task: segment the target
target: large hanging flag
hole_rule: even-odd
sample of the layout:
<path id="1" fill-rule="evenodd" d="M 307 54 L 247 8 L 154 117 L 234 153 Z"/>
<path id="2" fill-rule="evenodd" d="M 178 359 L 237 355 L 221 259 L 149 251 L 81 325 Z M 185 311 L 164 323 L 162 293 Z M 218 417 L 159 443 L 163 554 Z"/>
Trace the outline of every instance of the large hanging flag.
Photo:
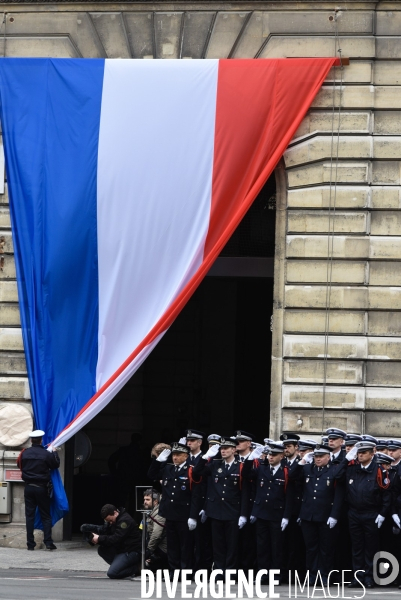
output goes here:
<path id="1" fill-rule="evenodd" d="M 61 445 L 98 413 L 111 400 L 144 361 L 196 289 L 273 170 L 336 59 L 234 60 L 184 60 L 0 59 L 1 116 L 4 140 L 23 334 L 36 426 L 46 431 L 48 444 Z"/>

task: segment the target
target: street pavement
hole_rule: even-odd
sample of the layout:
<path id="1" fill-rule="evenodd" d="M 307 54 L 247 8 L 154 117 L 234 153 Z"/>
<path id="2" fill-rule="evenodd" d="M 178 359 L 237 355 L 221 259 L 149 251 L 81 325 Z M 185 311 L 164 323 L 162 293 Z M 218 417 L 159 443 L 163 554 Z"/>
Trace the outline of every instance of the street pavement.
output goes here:
<path id="1" fill-rule="evenodd" d="M 58 543 L 57 551 L 36 550 L 32 552 L 22 549 L 0 548 L 0 600 L 7 600 L 87 600 L 139 600 L 141 596 L 141 583 L 139 577 L 136 581 L 124 580 L 111 580 L 106 577 L 107 565 L 97 554 L 97 549 L 79 541 Z M 401 600 L 401 590 L 395 587 L 378 587 L 371 590 L 366 590 L 365 600 Z M 280 598 L 330 598 L 328 592 L 316 591 L 312 597 L 313 588 L 310 588 L 309 596 L 298 589 L 296 596 L 293 589 L 289 590 L 288 586 L 278 586 L 274 591 L 280 594 Z M 337 587 L 331 587 L 330 592 L 332 598 L 361 598 L 361 590 L 345 589 L 345 595 L 338 595 Z M 177 600 L 182 597 L 180 584 L 178 584 L 176 596 Z M 192 584 L 187 590 L 193 594 L 196 585 Z M 168 598 L 164 585 L 162 599 Z M 262 592 L 268 592 L 268 586 L 262 586 Z M 235 594 L 235 586 L 231 591 Z"/>

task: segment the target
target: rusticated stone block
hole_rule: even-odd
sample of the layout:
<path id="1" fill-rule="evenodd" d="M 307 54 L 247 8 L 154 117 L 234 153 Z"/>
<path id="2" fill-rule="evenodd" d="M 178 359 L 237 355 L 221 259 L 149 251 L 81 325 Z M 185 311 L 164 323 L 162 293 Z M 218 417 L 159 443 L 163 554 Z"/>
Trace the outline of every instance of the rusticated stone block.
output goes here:
<path id="1" fill-rule="evenodd" d="M 328 236 L 318 235 L 313 236 L 303 235 L 287 235 L 287 258 L 326 258 L 329 254 L 336 258 L 346 258 L 361 259 L 369 257 L 369 237 L 345 236 L 334 236 L 333 241 L 333 246 L 328 243 Z"/>
<path id="2" fill-rule="evenodd" d="M 389 261 L 371 261 L 369 271 L 369 284 L 376 286 L 401 286 L 401 262 Z"/>
<path id="3" fill-rule="evenodd" d="M 390 386 L 401 387 L 401 362 L 391 361 L 392 362 L 371 361 L 367 361 L 366 366 L 366 384 L 374 386 Z M 385 403 L 377 408 L 385 410 L 391 410 L 395 408 L 391 402 L 388 406 Z M 373 408 L 371 405 L 369 408 Z"/>
<path id="4" fill-rule="evenodd" d="M 290 190 L 288 191 L 287 202 L 288 208 L 327 208 L 334 206 L 334 190 L 328 186 L 319 186 L 319 187 Z M 342 186 L 337 188 L 335 195 L 335 204 L 337 209 L 359 209 L 368 208 L 370 201 L 370 188 L 366 186 Z"/>
<path id="5" fill-rule="evenodd" d="M 20 313 L 18 304 L 12 304 L 6 303 L 8 304 L 0 304 L 0 326 L 20 326 Z"/>
<path id="6" fill-rule="evenodd" d="M 369 254 L 370 258 L 377 259 L 401 259 L 401 238 L 392 236 L 385 237 L 377 236 L 379 237 L 371 236 L 370 241 L 370 250 Z"/>
<path id="7" fill-rule="evenodd" d="M 401 235 L 401 211 L 373 211 L 371 217 L 371 235 L 386 236 L 397 236 Z"/>
<path id="8" fill-rule="evenodd" d="M 323 386 L 318 386 L 282 385 L 283 408 L 322 408 L 323 404 Z M 363 409 L 365 404 L 365 388 L 361 387 L 342 387 L 326 386 L 325 397 L 324 403 L 326 408 L 347 409 Z"/>
<path id="9" fill-rule="evenodd" d="M 369 410 L 392 411 L 400 411 L 401 405 L 401 388 L 388 389 L 381 387 L 367 387 L 365 394 L 366 409 Z M 385 437 L 390 437 L 390 435 Z"/>
<path id="10" fill-rule="evenodd" d="M 358 432 L 362 431 L 362 411 L 342 410 L 326 410 L 323 419 L 321 410 L 305 409 L 288 409 L 284 408 L 282 413 L 283 415 L 283 431 L 296 432 L 303 434 L 315 433 L 320 436 L 323 430 L 331 426 L 334 426 L 350 432 Z"/>
<path id="11" fill-rule="evenodd" d="M 335 176 L 333 166 L 329 163 L 319 163 L 317 164 L 308 165 L 293 168 L 287 171 L 288 187 L 297 187 L 334 182 Z M 339 162 L 337 166 L 337 183 L 369 183 L 370 162 L 356 163 L 349 162 L 344 163 Z"/>
<path id="12" fill-rule="evenodd" d="M 387 135 L 391 134 L 396 135 L 401 135 L 401 111 L 375 111 L 374 116 L 374 133 L 378 135 Z"/>
<path id="13" fill-rule="evenodd" d="M 307 211 L 289 211 L 287 218 L 287 229 L 288 233 L 324 233 L 328 232 L 343 233 L 367 233 L 367 212 L 350 212 L 344 213 L 336 211 L 335 216 L 327 211 Z"/>
<path id="14" fill-rule="evenodd" d="M 22 332 L 20 328 L 0 328 L 0 350 L 11 351 L 22 351 L 23 349 Z"/>
<path id="15" fill-rule="evenodd" d="M 327 285 L 313 285 L 308 286 L 304 285 L 287 285 L 285 288 L 285 307 L 326 308 L 327 302 Z M 333 309 L 363 309 L 368 307 L 368 287 L 332 286 L 330 294 L 330 307 Z"/>
<path id="16" fill-rule="evenodd" d="M 383 412 L 366 412 L 365 417 L 365 427 L 366 431 L 373 435 L 380 437 L 385 437 L 386 439 L 397 438 L 401 437 L 401 412 Z"/>
<path id="17" fill-rule="evenodd" d="M 284 331 L 287 333 L 301 333 L 314 334 L 325 333 L 327 327 L 326 322 L 326 310 L 291 310 L 287 309 L 284 314 Z M 363 311 L 358 311 L 330 310 L 328 328 L 328 333 L 341 334 L 365 334 L 366 324 L 366 313 Z M 400 332 L 401 330 L 401 315 L 400 317 Z"/>
<path id="18" fill-rule="evenodd" d="M 380 184 L 389 185 L 400 185 L 401 181 L 401 161 L 373 161 L 372 166 L 372 183 L 375 185 L 382 185 Z"/>
<path id="19" fill-rule="evenodd" d="M 292 145 L 284 154 L 284 160 L 287 168 L 316 161 L 330 159 L 333 150 L 331 136 L 317 136 Z M 339 138 L 338 147 L 338 155 L 340 159 L 369 159 L 372 155 L 372 138 L 369 136 L 343 136 Z M 337 140 L 336 142 L 336 152 L 337 154 Z"/>
<path id="20" fill-rule="evenodd" d="M 335 38 L 327 35 L 323 37 L 317 36 L 280 36 L 278 35 L 270 38 L 269 42 L 261 54 L 261 58 L 300 57 L 320 57 L 333 56 Z M 353 37 L 342 37 L 341 45 L 344 56 L 355 58 L 373 58 L 375 55 L 375 48 L 374 37 L 366 36 L 361 36 Z"/>
<path id="21" fill-rule="evenodd" d="M 16 282 L 3 281 L 0 286 L 0 302 L 18 302 L 18 297 L 17 286 Z"/>
<path id="22" fill-rule="evenodd" d="M 351 109 L 370 109 L 375 107 L 375 87 L 371 85 L 356 86 L 358 85 L 343 86 L 342 89 L 337 85 L 334 91 L 334 103 L 337 108 L 340 104 L 340 100 L 342 108 L 346 110 Z M 315 99 L 312 104 L 312 108 L 330 108 L 333 104 L 333 86 L 322 86 Z"/>
<path id="23" fill-rule="evenodd" d="M 23 399 L 27 400 L 31 398 L 28 379 L 24 377 L 0 377 L 0 398 L 7 399 Z"/>
<path id="24" fill-rule="evenodd" d="M 368 335 L 387 336 L 401 336 L 401 312 L 387 311 L 375 311 L 371 310 L 368 314 Z"/>
<path id="25" fill-rule="evenodd" d="M 379 61 L 375 61 L 373 65 L 373 79 L 375 85 L 401 85 L 401 61 L 385 61 L 381 60 Z"/>
<path id="26" fill-rule="evenodd" d="M 391 337 L 368 337 L 368 358 L 372 360 L 401 360 L 401 338 Z"/>
<path id="27" fill-rule="evenodd" d="M 327 361 L 326 368 L 323 360 L 286 360 L 284 363 L 284 381 L 287 383 L 310 383 L 323 384 L 324 380 L 329 384 L 363 385 L 363 379 L 364 363 L 352 361 Z"/>
<path id="28" fill-rule="evenodd" d="M 291 358 L 324 358 L 325 354 L 325 341 L 324 336 L 310 335 L 291 335 L 285 334 L 283 341 L 283 356 Z M 327 355 L 329 359 L 367 359 L 368 345 L 366 337 L 340 336 L 329 336 L 328 340 Z"/>
<path id="29" fill-rule="evenodd" d="M 306 115 L 295 135 L 293 141 L 317 132 L 327 132 L 331 133 L 333 129 L 337 132 L 340 121 L 340 132 L 349 133 L 369 133 L 370 129 L 370 122 L 371 112 L 342 112 L 340 120 L 337 113 L 333 115 L 329 112 L 316 112 L 312 111 Z"/>
<path id="30" fill-rule="evenodd" d="M 318 260 L 306 260 L 302 261 L 294 260 L 289 260 L 286 265 L 287 283 L 326 283 L 329 279 L 332 283 L 363 284 L 367 282 L 367 262 L 345 261 L 333 261 L 328 265 L 326 261 Z"/>
<path id="31" fill-rule="evenodd" d="M 373 136 L 373 154 L 374 158 L 379 159 L 401 159 L 401 137 L 397 136 Z M 401 95 L 401 89 L 400 92 Z"/>
<path id="32" fill-rule="evenodd" d="M 397 209 L 401 208 L 401 187 L 397 186 L 372 186 L 371 191 L 371 204 L 372 208 L 377 209 Z"/>

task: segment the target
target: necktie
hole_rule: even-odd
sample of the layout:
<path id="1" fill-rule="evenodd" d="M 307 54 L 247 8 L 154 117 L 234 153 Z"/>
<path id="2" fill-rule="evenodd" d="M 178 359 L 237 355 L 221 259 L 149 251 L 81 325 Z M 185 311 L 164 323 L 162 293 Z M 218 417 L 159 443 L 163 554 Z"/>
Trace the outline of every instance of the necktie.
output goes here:
<path id="1" fill-rule="evenodd" d="M 193 464 L 195 459 L 195 457 L 193 456 L 191 456 L 191 464 Z"/>
<path id="2" fill-rule="evenodd" d="M 230 466 L 227 462 L 225 466 L 226 470 L 227 471 L 228 471 L 230 467 Z"/>
<path id="3" fill-rule="evenodd" d="M 271 467 L 271 474 L 274 475 L 274 467 Z"/>

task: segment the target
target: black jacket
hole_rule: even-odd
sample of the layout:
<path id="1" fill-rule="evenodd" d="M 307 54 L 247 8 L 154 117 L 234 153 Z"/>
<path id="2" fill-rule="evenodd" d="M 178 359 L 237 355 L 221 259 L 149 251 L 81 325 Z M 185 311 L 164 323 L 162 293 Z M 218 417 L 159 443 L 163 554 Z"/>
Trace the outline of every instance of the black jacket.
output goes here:
<path id="1" fill-rule="evenodd" d="M 290 477 L 299 479 L 302 483 L 302 501 L 299 516 L 302 520 L 308 521 L 325 522 L 331 517 L 338 520 L 340 516 L 345 494 L 344 482 L 335 478 L 339 467 L 335 464 L 329 462 L 327 466 L 322 467 L 320 472 L 317 466 L 312 463 L 303 466 L 298 464 L 295 469 L 291 471 Z"/>
<path id="2" fill-rule="evenodd" d="M 282 518 L 290 519 L 292 509 L 292 504 L 294 496 L 293 491 L 294 483 L 288 480 L 288 471 L 286 476 L 283 465 L 281 464 L 273 476 L 270 465 L 267 461 L 258 464 L 253 461 L 247 460 L 244 465 L 243 472 L 243 477 L 247 478 L 255 483 L 255 496 L 251 513 L 254 516 L 261 519 L 280 522 Z"/>
<path id="3" fill-rule="evenodd" d="M 345 482 L 346 492 L 346 499 L 350 508 L 362 512 L 369 512 L 379 514 L 385 517 L 389 512 L 391 506 L 392 494 L 390 488 L 384 489 L 379 485 L 378 478 L 378 470 L 381 470 L 383 483 L 386 476 L 381 466 L 377 464 L 376 459 L 374 458 L 367 469 L 362 469 L 361 465 L 355 461 L 348 462 L 345 458 L 340 465 L 336 474 L 336 478 Z"/>
<path id="4" fill-rule="evenodd" d="M 46 486 L 50 479 L 50 471 L 60 467 L 60 460 L 56 452 L 48 452 L 43 446 L 33 445 L 32 447 L 28 448 L 21 452 L 18 462 L 21 466 L 22 478 L 27 484 L 33 484 L 42 486 Z"/>
<path id="5" fill-rule="evenodd" d="M 206 478 L 210 478 L 207 488 L 207 492 L 205 506 L 205 510 L 208 517 L 225 521 L 238 520 L 240 516 L 247 516 L 248 512 L 249 486 L 248 481 L 242 477 L 242 469 L 238 460 L 236 459 L 232 462 L 229 471 L 226 472 L 224 460 L 220 459 L 208 462 L 203 458 L 198 465 L 194 468 L 193 475 L 197 481 L 199 477 Z"/>
<path id="6" fill-rule="evenodd" d="M 108 525 L 100 530 L 105 533 L 99 534 L 98 545 L 105 547 L 111 547 L 115 548 L 117 554 L 129 552 L 134 552 L 141 553 L 142 545 L 142 535 L 134 519 L 126 512 L 124 508 L 120 508 L 118 513 L 120 513 L 115 522 Z"/>
<path id="7" fill-rule="evenodd" d="M 162 496 L 159 508 L 159 514 L 168 520 L 173 521 L 186 521 L 190 518 L 197 519 L 200 509 L 202 508 L 200 491 L 194 482 L 191 486 L 190 472 L 190 468 L 185 462 L 176 473 L 175 465 L 164 461 L 163 462 L 153 459 L 148 472 L 148 477 L 153 480 L 162 480 Z"/>

